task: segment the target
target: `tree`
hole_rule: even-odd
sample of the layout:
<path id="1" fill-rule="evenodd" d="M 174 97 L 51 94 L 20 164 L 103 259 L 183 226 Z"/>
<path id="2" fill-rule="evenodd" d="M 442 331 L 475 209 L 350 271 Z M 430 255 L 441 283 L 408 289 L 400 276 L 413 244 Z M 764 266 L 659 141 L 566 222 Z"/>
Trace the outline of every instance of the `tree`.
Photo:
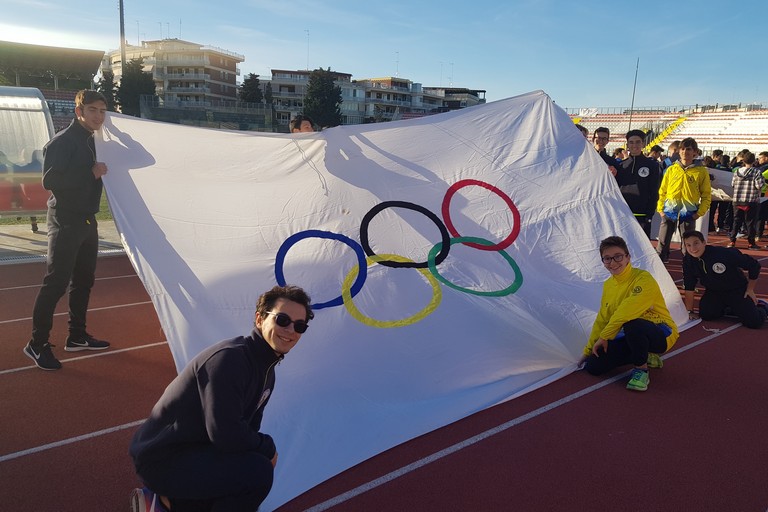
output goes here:
<path id="1" fill-rule="evenodd" d="M 342 121 L 340 106 L 342 102 L 341 89 L 339 86 L 335 85 L 334 74 L 329 67 L 326 71 L 321 68 L 315 70 L 310 73 L 306 97 L 304 101 L 303 114 L 309 116 L 319 127 L 331 127 L 340 125 Z"/>
<path id="2" fill-rule="evenodd" d="M 123 74 L 121 78 L 120 84 L 117 89 L 116 97 L 120 108 L 121 113 L 138 117 L 140 114 L 140 101 L 142 95 L 155 95 L 155 85 L 151 73 L 143 71 L 143 58 L 138 58 L 130 61 L 123 66 Z"/>
<path id="3" fill-rule="evenodd" d="M 264 100 L 267 105 L 273 105 L 274 103 L 273 92 L 271 82 L 267 82 L 265 87 Z"/>
<path id="4" fill-rule="evenodd" d="M 117 87 L 114 78 L 114 73 L 110 70 L 105 70 L 102 74 L 101 78 L 97 83 L 97 90 L 104 95 L 107 101 L 107 110 L 112 111 L 116 111 L 116 99 Z"/>
<path id="5" fill-rule="evenodd" d="M 260 86 L 259 75 L 251 73 L 243 80 L 239 90 L 239 95 L 240 101 L 247 103 L 262 103 L 264 97 Z"/>

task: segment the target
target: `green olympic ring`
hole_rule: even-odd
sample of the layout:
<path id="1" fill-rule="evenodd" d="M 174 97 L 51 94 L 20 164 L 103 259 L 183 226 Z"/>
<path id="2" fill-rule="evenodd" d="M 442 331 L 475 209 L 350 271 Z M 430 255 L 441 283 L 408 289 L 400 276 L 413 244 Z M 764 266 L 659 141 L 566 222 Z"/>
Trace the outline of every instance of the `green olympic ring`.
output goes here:
<path id="1" fill-rule="evenodd" d="M 430 251 L 428 257 L 428 267 L 431 273 L 442 283 L 452 288 L 465 293 L 481 296 L 488 296 L 499 297 L 508 295 L 517 291 L 523 285 L 523 276 L 519 267 L 511 256 L 503 249 L 497 251 L 504 257 L 513 269 L 516 277 L 512 284 L 503 289 L 495 291 L 479 291 L 459 286 L 449 281 L 439 274 L 436 264 L 436 255 L 442 250 L 442 242 L 438 242 Z M 450 245 L 467 242 L 489 246 L 494 245 L 494 242 L 478 237 L 457 237 L 450 240 Z"/>

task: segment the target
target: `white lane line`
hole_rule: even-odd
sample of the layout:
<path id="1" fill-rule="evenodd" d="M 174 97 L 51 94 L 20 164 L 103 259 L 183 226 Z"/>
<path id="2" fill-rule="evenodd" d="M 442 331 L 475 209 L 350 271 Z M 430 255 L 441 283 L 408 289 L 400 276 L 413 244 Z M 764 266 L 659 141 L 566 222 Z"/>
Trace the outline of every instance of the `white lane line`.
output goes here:
<path id="1" fill-rule="evenodd" d="M 92 352 L 86 355 L 68 358 L 59 360 L 63 363 L 66 363 L 88 359 L 96 357 L 101 357 L 115 355 L 121 353 L 140 349 L 156 347 L 162 345 L 167 345 L 167 341 L 163 341 L 154 343 L 120 349 L 115 349 L 96 352 Z M 0 371 L 0 376 L 4 375 L 37 368 L 36 364 L 22 367 L 8 369 Z"/>
<path id="2" fill-rule="evenodd" d="M 152 304 L 152 301 L 143 301 L 141 302 L 100 307 L 98 308 L 93 308 L 86 310 L 89 312 L 101 311 L 120 308 L 137 306 L 141 305 Z M 0 325 L 10 323 L 27 321 L 31 321 L 33 317 L 26 317 L 24 318 L 20 318 L 5 320 L 0 321 Z M 63 312 L 57 313 L 53 316 L 63 316 L 68 315 L 68 312 Z"/>
<path id="3" fill-rule="evenodd" d="M 303 512 L 321 512 L 405 475 L 429 464 L 527 421 L 593 392 L 626 378 L 630 374 L 630 370 L 560 399 L 458 443 L 423 458 L 328 500 L 308 508 Z M 742 325 L 739 323 L 666 354 L 663 359 L 668 359 L 736 329 Z"/>
<path id="4" fill-rule="evenodd" d="M 0 288 L 0 292 L 5 291 L 10 291 L 24 289 L 33 288 L 37 288 L 41 287 L 42 283 L 38 283 L 38 284 L 9 287 Z M 117 279 L 132 278 L 138 278 L 137 274 L 132 274 L 128 275 L 124 275 L 108 277 L 104 277 L 96 278 L 96 281 Z"/>
<path id="5" fill-rule="evenodd" d="M 82 441 L 86 441 L 103 435 L 116 432 L 141 425 L 145 420 L 143 419 L 132 422 L 82 435 L 75 437 L 51 443 L 9 454 L 0 456 L 0 463 L 47 450 L 71 444 Z"/>

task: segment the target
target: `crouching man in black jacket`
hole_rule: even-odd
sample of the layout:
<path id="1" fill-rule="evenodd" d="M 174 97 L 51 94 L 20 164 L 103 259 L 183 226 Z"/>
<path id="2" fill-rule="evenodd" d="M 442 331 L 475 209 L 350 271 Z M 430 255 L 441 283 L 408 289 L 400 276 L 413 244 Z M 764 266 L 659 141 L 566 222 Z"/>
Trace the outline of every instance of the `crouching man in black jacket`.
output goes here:
<path id="1" fill-rule="evenodd" d="M 755 297 L 755 286 L 760 273 L 761 264 L 754 257 L 741 253 L 738 249 L 707 245 L 701 232 L 693 230 L 683 233 L 686 254 L 683 259 L 684 299 L 691 320 L 697 317 L 693 309 L 694 297 L 696 283 L 700 282 L 706 289 L 700 300 L 698 317 L 705 320 L 711 320 L 719 318 L 725 314 L 727 308 L 739 319 L 745 327 L 756 329 L 762 326 L 768 315 L 768 303 Z M 745 270 L 748 274 L 748 279 L 744 274 Z"/>
<path id="2" fill-rule="evenodd" d="M 131 502 L 133 512 L 203 511 L 254 512 L 271 490 L 278 452 L 271 436 L 260 432 L 262 416 L 275 384 L 275 368 L 296 344 L 313 317 L 309 296 L 300 288 L 292 286 L 276 286 L 260 297 L 257 304 L 254 329 L 251 334 L 219 342 L 198 354 L 169 385 L 146 421 L 135 434 L 130 447 L 137 473 L 146 487 L 132 491 Z"/>

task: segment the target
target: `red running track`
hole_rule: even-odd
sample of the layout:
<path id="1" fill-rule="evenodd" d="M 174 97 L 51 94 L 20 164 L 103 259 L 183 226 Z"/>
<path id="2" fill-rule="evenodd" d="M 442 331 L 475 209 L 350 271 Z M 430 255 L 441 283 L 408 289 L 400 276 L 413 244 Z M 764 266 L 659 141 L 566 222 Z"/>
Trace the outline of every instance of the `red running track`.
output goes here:
<path id="1" fill-rule="evenodd" d="M 635 394 L 624 389 L 626 377 L 600 379 L 578 372 L 538 390 L 408 442 L 348 470 L 281 507 L 280 512 L 311 510 L 358 511 L 548 510 L 761 511 L 768 509 L 768 443 L 764 442 L 768 423 L 764 371 L 768 357 L 768 327 L 751 331 L 729 320 L 702 323 L 684 332 L 661 370 L 652 370 L 649 392 Z M 137 483 L 127 451 L 130 437 L 176 372 L 151 302 L 125 257 L 100 258 L 89 314 L 89 330 L 113 342 L 113 348 L 103 353 L 66 353 L 62 347 L 66 329 L 65 306 L 61 303 L 51 337 L 65 368 L 58 372 L 44 372 L 34 368 L 21 351 L 29 336 L 31 308 L 42 276 L 43 264 L 0 265 L 0 510 L 126 511 L 129 492 Z M 764 299 L 768 290 L 768 272 L 764 268 L 757 290 Z M 673 259 L 667 267 L 677 280 L 680 276 L 680 261 Z M 766 264 L 768 252 L 752 252 Z"/>

